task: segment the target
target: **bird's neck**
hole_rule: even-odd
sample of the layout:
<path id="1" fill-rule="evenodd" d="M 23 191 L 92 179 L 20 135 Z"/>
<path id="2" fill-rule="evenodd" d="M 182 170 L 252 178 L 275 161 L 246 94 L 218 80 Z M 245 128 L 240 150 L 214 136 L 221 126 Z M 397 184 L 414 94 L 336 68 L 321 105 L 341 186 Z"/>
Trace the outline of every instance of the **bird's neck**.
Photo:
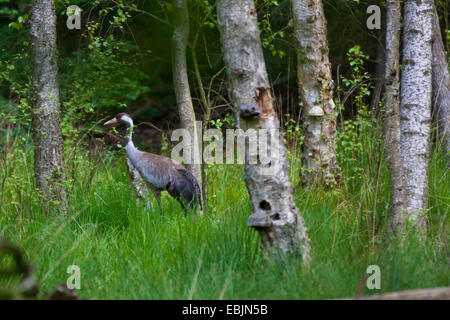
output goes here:
<path id="1" fill-rule="evenodd" d="M 125 143 L 125 147 L 128 149 L 134 149 L 135 147 L 132 140 L 133 126 L 133 122 L 127 122 L 126 125 Z"/>

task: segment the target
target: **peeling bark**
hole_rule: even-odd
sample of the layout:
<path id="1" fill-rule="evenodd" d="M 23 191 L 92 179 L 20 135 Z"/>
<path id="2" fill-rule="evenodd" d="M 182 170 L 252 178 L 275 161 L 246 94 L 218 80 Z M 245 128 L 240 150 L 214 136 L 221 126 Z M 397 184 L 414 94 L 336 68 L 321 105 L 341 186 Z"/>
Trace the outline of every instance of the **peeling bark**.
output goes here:
<path id="1" fill-rule="evenodd" d="M 401 17 L 401 11 L 400 0 L 388 0 L 386 13 L 387 17 L 386 22 L 386 58 L 385 81 L 386 99 L 385 103 L 386 109 L 384 128 L 385 133 L 387 162 L 390 176 L 391 194 L 389 225 L 391 230 L 395 233 L 404 225 L 404 207 L 403 184 L 403 167 L 401 155 L 400 134 L 400 99 L 399 92 L 400 88 L 399 73 L 400 47 L 401 27 L 400 29 Z"/>
<path id="2" fill-rule="evenodd" d="M 193 144 L 191 151 L 191 163 L 184 164 L 185 166 L 197 180 L 202 190 L 202 177 L 200 163 L 200 159 L 197 160 L 195 154 L 201 155 L 199 138 L 197 134 L 196 120 L 190 92 L 190 88 L 187 73 L 186 50 L 189 34 L 189 20 L 187 4 L 186 0 L 173 0 L 174 20 L 174 29 L 172 39 L 172 62 L 173 78 L 175 93 L 178 105 L 181 127 L 189 131 Z"/>
<path id="3" fill-rule="evenodd" d="M 256 150 L 245 149 L 246 157 L 244 172 L 244 177 L 251 200 L 253 211 L 248 220 L 248 225 L 254 228 L 260 233 L 262 250 L 270 255 L 300 254 L 305 262 L 309 259 L 310 242 L 307 236 L 303 219 L 299 213 L 294 200 L 292 187 L 290 183 L 288 174 L 289 166 L 283 139 L 279 129 L 279 122 L 273 107 L 273 102 L 261 45 L 255 9 L 253 0 L 217 0 L 217 6 L 218 24 L 229 83 L 229 90 L 236 115 L 238 127 L 244 130 L 249 129 L 266 129 L 274 134 L 271 140 L 280 142 L 278 148 L 270 144 L 268 155 L 269 159 L 269 165 L 261 164 L 249 164 L 249 159 L 259 159 L 260 153 Z"/>
<path id="4" fill-rule="evenodd" d="M 66 195 L 63 185 L 65 178 L 64 170 L 62 136 L 60 124 L 60 116 L 59 95 L 57 75 L 56 20 L 54 4 L 53 0 L 33 0 L 31 4 L 29 24 L 30 22 L 30 50 L 31 82 L 34 92 L 34 96 L 32 104 L 32 123 L 34 147 L 34 168 L 37 187 L 43 195 L 44 201 L 48 204 L 50 200 L 59 202 L 59 208 L 64 210 L 66 203 Z"/>
<path id="5" fill-rule="evenodd" d="M 443 148 L 446 152 L 450 164 L 450 130 L 449 126 L 450 120 L 450 80 L 447 57 L 446 58 L 439 22 L 438 14 L 436 8 L 434 8 L 433 17 L 433 62 L 432 66 L 433 80 L 433 105 L 437 117 L 439 132 L 443 146 Z"/>
<path id="6" fill-rule="evenodd" d="M 334 143 L 336 123 L 335 106 L 333 99 L 333 87 L 331 69 L 328 54 L 329 50 L 326 35 L 326 23 L 321 0 L 292 0 L 292 8 L 294 24 L 294 32 L 297 50 L 297 68 L 300 99 L 303 109 L 305 132 L 305 137 L 303 157 L 303 166 L 307 169 L 304 175 L 305 182 L 309 184 L 316 183 L 324 183 L 328 186 L 334 186 L 340 179 L 340 169 L 337 163 Z"/>
<path id="7" fill-rule="evenodd" d="M 426 232 L 426 216 L 428 185 L 428 167 L 430 148 L 431 101 L 432 89 L 432 36 L 433 0 L 412 1 L 405 1 L 403 41 L 403 52 L 402 63 L 403 67 L 401 81 L 401 147 L 404 175 L 404 184 L 405 205 L 408 221 L 420 231 Z"/>

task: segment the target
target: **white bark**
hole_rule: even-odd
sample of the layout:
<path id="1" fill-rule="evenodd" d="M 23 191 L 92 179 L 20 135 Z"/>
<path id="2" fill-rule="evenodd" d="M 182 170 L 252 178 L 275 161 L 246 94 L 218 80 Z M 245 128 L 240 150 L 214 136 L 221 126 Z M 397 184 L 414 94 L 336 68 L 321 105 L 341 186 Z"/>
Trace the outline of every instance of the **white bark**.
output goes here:
<path id="1" fill-rule="evenodd" d="M 337 164 L 334 144 L 336 123 L 335 110 L 335 105 L 333 101 L 333 87 L 331 69 L 328 55 L 329 51 L 326 34 L 326 23 L 321 0 L 292 0 L 292 8 L 294 24 L 294 34 L 296 39 L 298 80 L 299 90 L 303 111 L 305 130 L 305 137 L 303 157 L 303 165 L 307 170 L 305 174 L 305 182 L 309 184 L 317 182 L 331 186 L 340 180 L 340 169 Z"/>
<path id="2" fill-rule="evenodd" d="M 278 125 L 278 121 L 274 108 L 261 45 L 255 8 L 253 0 L 217 0 L 217 6 L 218 24 L 227 72 L 230 83 L 229 91 L 237 117 L 239 127 L 245 130 L 249 128 L 274 130 L 275 139 L 280 142 L 278 152 L 271 144 L 270 149 L 270 170 L 267 165 L 259 164 L 249 164 L 250 160 L 261 160 L 258 151 L 246 149 L 245 180 L 251 199 L 253 211 L 248 220 L 248 225 L 255 228 L 260 234 L 262 248 L 271 255 L 298 254 L 307 262 L 310 245 L 303 219 L 300 215 L 295 203 L 288 173 L 289 167 L 284 144 Z"/>
<path id="3" fill-rule="evenodd" d="M 407 212 L 408 220 L 422 231 L 426 230 L 426 221 L 425 217 L 427 205 L 428 179 L 428 166 L 430 147 L 431 100 L 432 88 L 432 30 L 433 0 L 409 0 L 405 2 L 402 66 L 403 65 L 401 81 L 401 150 L 404 169 L 405 197 L 405 205 Z"/>
<path id="4" fill-rule="evenodd" d="M 62 136 L 60 124 L 60 117 L 59 94 L 57 75 L 58 71 L 57 62 L 56 33 L 56 20 L 54 4 L 53 0 L 32 0 L 30 11 L 30 52 L 31 82 L 34 92 L 32 120 L 34 147 L 34 167 L 37 187 L 44 196 L 44 201 L 55 200 L 59 201 L 61 210 L 66 206 L 66 196 L 63 184 L 65 178 L 64 172 Z"/>
<path id="5" fill-rule="evenodd" d="M 200 160 L 201 151 L 200 142 L 197 132 L 196 120 L 190 92 L 189 83 L 187 73 L 186 50 L 189 34 L 189 21 L 187 4 L 186 0 L 173 0 L 174 16 L 174 30 L 172 38 L 172 64 L 174 88 L 177 101 L 180 120 L 182 128 L 188 130 L 192 139 L 191 159 L 190 163 L 184 163 L 185 167 L 189 170 L 196 179 L 202 190 L 202 179 Z"/>
<path id="6" fill-rule="evenodd" d="M 386 113 L 384 126 L 386 143 L 386 154 L 388 167 L 390 176 L 391 196 L 389 224 L 391 231 L 396 232 L 404 226 L 404 206 L 403 183 L 403 167 L 401 155 L 400 134 L 400 105 L 399 86 L 400 88 L 399 75 L 400 43 L 400 35 L 401 11 L 400 0 L 388 0 L 386 14 L 386 64 L 385 75 L 386 99 L 385 103 L 386 107 Z"/>

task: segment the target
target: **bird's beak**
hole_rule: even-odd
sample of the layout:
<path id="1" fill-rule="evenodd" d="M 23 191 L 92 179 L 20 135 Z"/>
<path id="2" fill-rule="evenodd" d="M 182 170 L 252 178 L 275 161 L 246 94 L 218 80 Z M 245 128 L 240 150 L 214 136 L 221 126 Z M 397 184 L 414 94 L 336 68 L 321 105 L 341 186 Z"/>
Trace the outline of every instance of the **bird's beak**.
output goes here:
<path id="1" fill-rule="evenodd" d="M 114 118 L 104 123 L 104 126 L 115 125 L 119 123 L 116 118 Z"/>

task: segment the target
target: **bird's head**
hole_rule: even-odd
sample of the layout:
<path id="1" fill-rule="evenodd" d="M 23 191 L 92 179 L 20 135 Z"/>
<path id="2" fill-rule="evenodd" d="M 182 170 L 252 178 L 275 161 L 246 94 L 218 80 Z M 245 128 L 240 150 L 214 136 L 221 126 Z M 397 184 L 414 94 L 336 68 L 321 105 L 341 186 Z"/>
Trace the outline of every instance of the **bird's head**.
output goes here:
<path id="1" fill-rule="evenodd" d="M 115 126 L 124 125 L 128 127 L 132 127 L 133 126 L 133 122 L 131 118 L 128 114 L 124 113 L 120 113 L 115 116 L 115 117 L 108 121 L 104 123 L 104 126 L 111 126 L 109 125 Z"/>

